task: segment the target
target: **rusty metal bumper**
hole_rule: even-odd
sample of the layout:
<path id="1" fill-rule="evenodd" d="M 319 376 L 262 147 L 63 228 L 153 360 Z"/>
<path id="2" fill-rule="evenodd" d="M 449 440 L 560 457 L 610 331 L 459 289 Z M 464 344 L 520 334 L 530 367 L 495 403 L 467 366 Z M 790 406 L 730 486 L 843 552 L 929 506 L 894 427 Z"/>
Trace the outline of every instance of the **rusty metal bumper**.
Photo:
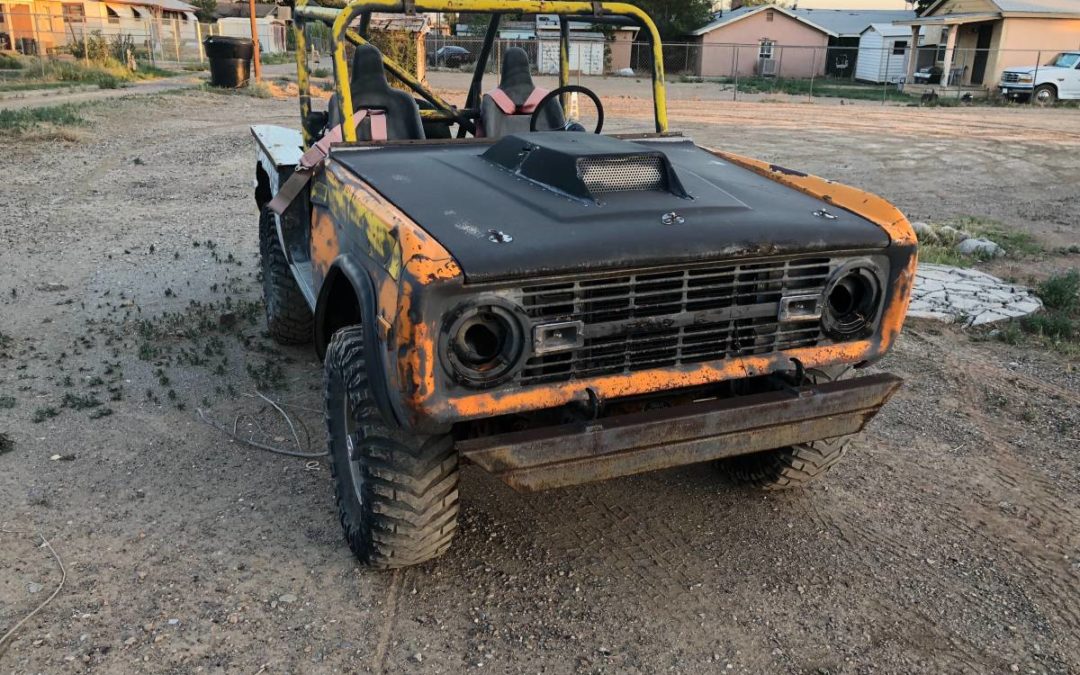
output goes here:
<path id="1" fill-rule="evenodd" d="M 492 472 L 518 491 L 533 491 L 578 484 L 760 451 L 859 432 L 902 383 L 901 379 L 887 373 L 804 387 L 608 417 L 587 424 L 577 423 L 461 441 L 457 446 L 462 457 Z"/>

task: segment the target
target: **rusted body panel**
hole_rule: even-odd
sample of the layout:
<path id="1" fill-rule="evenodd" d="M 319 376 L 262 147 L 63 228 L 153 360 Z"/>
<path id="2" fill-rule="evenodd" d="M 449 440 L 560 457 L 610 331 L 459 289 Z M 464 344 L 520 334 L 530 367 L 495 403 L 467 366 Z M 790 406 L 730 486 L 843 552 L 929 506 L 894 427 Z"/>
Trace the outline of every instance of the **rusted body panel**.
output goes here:
<path id="1" fill-rule="evenodd" d="M 457 301 L 483 290 L 498 292 L 498 285 L 481 288 L 465 285 L 460 267 L 449 253 L 421 227 L 346 168 L 331 160 L 323 177 L 311 188 L 316 214 L 323 208 L 329 222 L 313 222 L 313 281 L 318 288 L 330 268 L 347 256 L 370 275 L 377 293 L 379 335 L 387 344 L 380 357 L 396 418 L 406 426 L 421 431 L 444 429 L 457 422 L 556 407 L 597 397 L 607 400 L 703 385 L 789 370 L 795 358 L 807 368 L 873 362 L 889 349 L 903 325 L 916 265 L 914 235 L 906 219 L 889 202 L 853 188 L 726 153 L 716 155 L 873 221 L 894 241 L 886 251 L 892 264 L 884 309 L 875 334 L 865 339 L 761 355 L 527 387 L 508 386 L 476 391 L 456 386 L 440 366 L 438 337 L 446 311 Z"/>
<path id="2" fill-rule="evenodd" d="M 902 383 L 893 375 L 883 374 L 818 385 L 609 417 L 586 423 L 569 424 L 532 431 L 514 432 L 458 443 L 462 457 L 482 467 L 520 491 L 534 491 L 594 481 L 723 458 L 859 432 Z"/>

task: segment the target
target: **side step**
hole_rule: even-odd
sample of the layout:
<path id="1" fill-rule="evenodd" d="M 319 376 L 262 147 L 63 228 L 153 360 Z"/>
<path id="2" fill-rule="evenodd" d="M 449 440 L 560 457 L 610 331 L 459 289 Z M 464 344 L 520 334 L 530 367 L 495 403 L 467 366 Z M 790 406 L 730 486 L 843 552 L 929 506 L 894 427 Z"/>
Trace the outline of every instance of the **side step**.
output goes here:
<path id="1" fill-rule="evenodd" d="M 460 441 L 457 447 L 463 458 L 485 468 L 519 491 L 533 491 L 578 484 L 739 455 L 860 432 L 903 382 L 892 374 L 876 374 L 858 378 L 786 390 L 704 402 L 602 418 L 588 424 L 576 423 Z"/>

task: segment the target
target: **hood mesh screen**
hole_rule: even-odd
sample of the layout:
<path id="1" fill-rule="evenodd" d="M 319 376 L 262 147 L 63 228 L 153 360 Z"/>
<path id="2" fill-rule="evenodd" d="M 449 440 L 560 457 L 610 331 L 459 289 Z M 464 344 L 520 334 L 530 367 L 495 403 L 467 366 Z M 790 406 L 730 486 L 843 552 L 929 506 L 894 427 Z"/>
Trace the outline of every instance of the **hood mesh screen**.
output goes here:
<path id="1" fill-rule="evenodd" d="M 637 155 L 628 157 L 588 157 L 579 159 L 577 163 L 578 176 L 592 194 L 628 191 L 653 190 L 667 190 L 666 175 L 661 157 L 656 155 Z"/>

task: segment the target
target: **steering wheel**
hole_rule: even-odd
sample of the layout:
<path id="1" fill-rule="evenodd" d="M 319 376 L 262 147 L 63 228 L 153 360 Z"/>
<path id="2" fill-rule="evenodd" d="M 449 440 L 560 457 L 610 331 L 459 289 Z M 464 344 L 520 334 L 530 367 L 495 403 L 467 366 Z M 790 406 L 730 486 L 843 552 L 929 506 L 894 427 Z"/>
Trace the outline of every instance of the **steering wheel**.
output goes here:
<path id="1" fill-rule="evenodd" d="M 530 119 L 530 132 L 537 132 L 537 122 L 541 113 L 546 105 L 557 96 L 567 93 L 579 92 L 591 99 L 597 109 L 597 122 L 593 133 L 600 135 L 604 120 L 604 110 L 599 98 L 594 92 L 584 86 L 576 85 L 565 85 L 550 91 L 538 102 Z M 581 126 L 576 120 L 566 120 L 562 130 L 580 130 Z"/>

